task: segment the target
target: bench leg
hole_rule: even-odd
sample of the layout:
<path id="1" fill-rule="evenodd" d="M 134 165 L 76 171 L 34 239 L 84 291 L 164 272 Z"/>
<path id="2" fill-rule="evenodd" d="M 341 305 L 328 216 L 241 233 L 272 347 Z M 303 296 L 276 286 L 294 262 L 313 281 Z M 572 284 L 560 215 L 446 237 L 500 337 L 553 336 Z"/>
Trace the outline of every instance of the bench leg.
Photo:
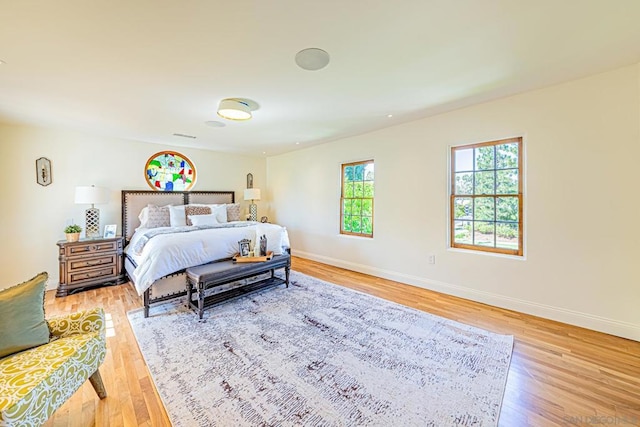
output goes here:
<path id="1" fill-rule="evenodd" d="M 149 312 L 150 302 L 149 304 L 150 294 L 149 296 L 150 290 L 148 289 L 146 289 L 143 294 L 144 312 L 144 318 L 148 318 L 149 316 Z"/>
<path id="2" fill-rule="evenodd" d="M 198 285 L 197 294 L 198 292 L 198 314 L 200 321 L 203 317 L 204 310 L 205 288 L 205 284 L 200 282 Z"/>
<path id="3" fill-rule="evenodd" d="M 291 267 L 287 265 L 285 268 L 286 286 L 287 289 L 289 285 L 290 268 Z"/>
<path id="4" fill-rule="evenodd" d="M 187 279 L 186 290 L 186 307 L 189 308 L 190 308 L 191 305 L 192 291 L 193 290 L 191 282 L 188 280 Z"/>
<path id="5" fill-rule="evenodd" d="M 107 393 L 102 380 L 99 370 L 96 370 L 89 378 L 90 382 L 100 399 L 103 399 L 107 397 Z"/>

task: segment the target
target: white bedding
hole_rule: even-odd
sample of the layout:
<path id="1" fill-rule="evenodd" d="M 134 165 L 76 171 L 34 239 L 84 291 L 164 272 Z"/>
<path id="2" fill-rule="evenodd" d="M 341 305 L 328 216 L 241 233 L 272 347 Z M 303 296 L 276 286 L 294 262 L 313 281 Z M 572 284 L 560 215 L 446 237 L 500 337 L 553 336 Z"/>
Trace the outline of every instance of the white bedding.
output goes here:
<path id="1" fill-rule="evenodd" d="M 195 231 L 160 234 L 152 238 L 144 245 L 138 254 L 132 249 L 137 246 L 137 242 L 148 229 L 137 229 L 124 252 L 137 264 L 132 277 L 137 292 L 141 295 L 157 280 L 167 275 L 189 267 L 203 264 L 214 261 L 232 257 L 238 252 L 238 241 L 245 239 L 256 240 L 256 231 L 267 235 L 268 250 L 272 250 L 276 254 L 281 253 L 280 247 L 290 247 L 288 236 L 285 228 L 277 224 L 259 223 L 252 222 L 246 227 L 204 229 Z"/>

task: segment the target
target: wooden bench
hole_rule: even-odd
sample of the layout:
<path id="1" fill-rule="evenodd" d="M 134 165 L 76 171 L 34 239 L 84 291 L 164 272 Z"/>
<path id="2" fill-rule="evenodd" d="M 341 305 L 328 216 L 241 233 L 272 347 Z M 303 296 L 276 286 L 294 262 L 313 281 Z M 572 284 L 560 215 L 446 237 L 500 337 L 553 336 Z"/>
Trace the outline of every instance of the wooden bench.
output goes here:
<path id="1" fill-rule="evenodd" d="M 236 263 L 232 260 L 219 261 L 186 269 L 187 281 L 187 305 L 197 311 L 199 319 L 203 318 L 204 309 L 214 304 L 244 295 L 251 292 L 283 284 L 289 285 L 291 258 L 290 254 L 285 253 L 281 255 L 276 255 L 267 261 L 251 263 Z M 212 288 L 229 284 L 233 282 L 253 277 L 270 272 L 270 277 L 247 283 L 205 296 L 205 291 Z M 274 275 L 275 270 L 285 268 L 285 280 Z M 197 298 L 193 300 L 194 291 Z"/>

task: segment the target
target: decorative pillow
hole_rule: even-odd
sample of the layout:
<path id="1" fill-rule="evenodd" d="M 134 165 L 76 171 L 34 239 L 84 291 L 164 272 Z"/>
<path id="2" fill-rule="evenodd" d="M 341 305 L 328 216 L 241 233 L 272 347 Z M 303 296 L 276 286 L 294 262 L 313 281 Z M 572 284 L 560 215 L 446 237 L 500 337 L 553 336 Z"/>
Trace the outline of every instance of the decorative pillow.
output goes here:
<path id="1" fill-rule="evenodd" d="M 226 204 L 226 211 L 227 221 L 240 221 L 240 205 L 236 203 L 232 204 Z"/>
<path id="2" fill-rule="evenodd" d="M 216 215 L 217 222 L 222 223 L 226 223 L 228 219 L 227 214 L 226 205 L 222 204 L 212 204 L 208 205 L 205 205 L 211 208 L 211 213 Z"/>
<path id="3" fill-rule="evenodd" d="M 186 222 L 185 205 L 178 205 L 174 206 L 169 206 L 170 220 L 170 226 L 175 227 L 186 226 Z"/>
<path id="4" fill-rule="evenodd" d="M 219 224 L 216 213 L 211 214 L 197 215 L 192 215 L 188 217 L 188 218 L 194 226 L 209 225 L 215 225 Z"/>
<path id="5" fill-rule="evenodd" d="M 146 209 L 147 209 L 147 221 L 144 228 L 170 227 L 170 214 L 168 206 L 159 207 L 155 205 L 149 204 Z"/>
<path id="6" fill-rule="evenodd" d="M 259 246 L 260 236 L 265 235 L 267 239 L 267 251 L 272 251 L 276 255 L 281 255 L 283 252 L 282 246 L 284 233 L 284 228 L 278 225 L 272 225 L 268 226 L 262 225 L 256 225 L 256 234 L 253 240 L 253 248 L 257 243 Z"/>
<path id="7" fill-rule="evenodd" d="M 207 206 L 193 205 L 187 205 L 185 208 L 186 221 L 186 225 L 193 225 L 191 221 L 191 216 L 207 215 L 212 213 L 211 208 Z"/>
<path id="8" fill-rule="evenodd" d="M 43 272 L 31 279 L 18 285 L 0 291 L 0 358 L 31 348 L 45 344 L 49 342 L 49 329 L 45 320 L 44 309 L 44 299 L 46 282 L 49 274 Z"/>

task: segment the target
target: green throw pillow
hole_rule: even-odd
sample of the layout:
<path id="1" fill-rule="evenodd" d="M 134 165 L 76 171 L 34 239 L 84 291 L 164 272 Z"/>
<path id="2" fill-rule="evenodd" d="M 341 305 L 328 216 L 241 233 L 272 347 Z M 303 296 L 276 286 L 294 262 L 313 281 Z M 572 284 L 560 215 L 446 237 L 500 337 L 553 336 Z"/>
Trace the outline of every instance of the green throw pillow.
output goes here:
<path id="1" fill-rule="evenodd" d="M 44 272 L 23 283 L 0 291 L 0 358 L 34 347 L 45 344 L 49 342 L 49 329 L 44 317 L 44 294 L 48 274 Z"/>

